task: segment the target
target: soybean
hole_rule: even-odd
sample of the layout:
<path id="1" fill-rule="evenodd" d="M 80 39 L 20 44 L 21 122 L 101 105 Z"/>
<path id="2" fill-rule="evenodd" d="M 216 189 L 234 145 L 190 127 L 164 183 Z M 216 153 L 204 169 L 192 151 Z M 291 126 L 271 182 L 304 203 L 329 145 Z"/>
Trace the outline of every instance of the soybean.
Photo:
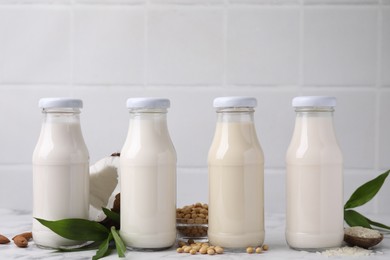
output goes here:
<path id="1" fill-rule="evenodd" d="M 253 247 L 247 247 L 246 251 L 248 254 L 252 254 L 254 251 Z"/>

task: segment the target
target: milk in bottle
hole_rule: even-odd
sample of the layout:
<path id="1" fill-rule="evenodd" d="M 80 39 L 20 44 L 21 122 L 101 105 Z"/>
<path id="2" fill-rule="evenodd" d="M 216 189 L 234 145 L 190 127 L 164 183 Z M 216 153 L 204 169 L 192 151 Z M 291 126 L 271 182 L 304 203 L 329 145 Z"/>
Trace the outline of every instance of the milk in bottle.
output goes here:
<path id="1" fill-rule="evenodd" d="M 168 99 L 154 98 L 129 98 L 126 103 L 130 113 L 130 119 L 127 137 L 120 156 L 121 183 L 121 227 L 120 234 L 127 247 L 143 250 L 157 250 L 171 247 L 175 243 L 176 233 L 176 153 L 169 134 L 167 124 L 167 110 L 171 103 Z"/>
<path id="2" fill-rule="evenodd" d="M 314 96 L 294 97 L 292 104 L 296 111 L 296 117 L 294 133 L 286 157 L 286 198 L 287 202 L 286 219 L 286 239 L 289 246 L 296 249 L 315 250 L 341 246 L 344 234 L 343 227 L 343 157 L 336 138 L 333 125 L 333 113 L 336 102 L 335 97 Z"/>
<path id="3" fill-rule="evenodd" d="M 38 142 L 33 153 L 33 217 L 49 220 L 58 220 L 68 218 L 81 218 L 88 219 L 89 209 L 89 154 L 82 135 L 79 116 L 82 105 L 82 101 L 77 99 L 61 98 L 44 98 L 39 101 L 39 107 L 42 108 L 43 120 L 41 131 Z M 39 247 L 57 248 L 78 245 L 80 241 L 72 241 L 61 237 L 42 225 L 34 218 L 32 230 L 34 241 Z"/>
<path id="4" fill-rule="evenodd" d="M 221 97 L 214 100 L 214 106 L 217 112 L 217 123 L 214 138 L 208 156 L 209 180 L 209 222 L 208 235 L 210 243 L 228 248 L 239 248 L 262 245 L 264 240 L 264 186 L 263 182 L 264 176 L 264 161 L 262 149 L 257 138 L 253 117 L 254 108 L 257 104 L 256 98 L 246 97 Z"/>

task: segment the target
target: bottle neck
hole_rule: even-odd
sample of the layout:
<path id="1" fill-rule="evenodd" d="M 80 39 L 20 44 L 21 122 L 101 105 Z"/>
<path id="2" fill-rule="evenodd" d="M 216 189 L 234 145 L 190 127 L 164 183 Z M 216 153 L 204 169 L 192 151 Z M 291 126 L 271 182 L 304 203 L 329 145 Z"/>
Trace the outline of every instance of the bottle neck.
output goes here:
<path id="1" fill-rule="evenodd" d="M 242 145 L 250 147 L 254 144 L 257 145 L 259 144 L 257 137 L 253 116 L 254 114 L 254 108 L 225 109 L 217 109 L 217 121 L 216 128 L 214 136 L 214 143 L 218 145 L 223 143 L 232 145 L 231 147 L 238 145 Z"/>
<path id="2" fill-rule="evenodd" d="M 81 113 L 80 109 L 76 108 L 45 108 L 42 110 L 43 116 L 43 123 L 67 123 L 80 124 L 80 113 Z"/>
<path id="3" fill-rule="evenodd" d="M 167 110 L 165 109 L 131 109 L 129 110 L 130 116 L 130 120 L 144 120 L 160 122 L 166 121 L 167 115 Z"/>
<path id="4" fill-rule="evenodd" d="M 331 108 L 296 108 L 296 117 L 294 135 L 297 137 L 302 138 L 306 140 L 320 140 L 324 141 L 326 140 L 331 141 L 336 140 L 334 129 L 333 120 L 333 115 L 334 109 L 330 107 Z"/>
<path id="5" fill-rule="evenodd" d="M 216 110 L 217 114 L 217 122 L 220 123 L 234 123 L 232 122 L 241 123 L 253 123 L 254 121 L 253 116 L 254 112 L 254 108 L 220 108 Z"/>
<path id="6" fill-rule="evenodd" d="M 334 109 L 332 108 L 297 108 L 295 109 L 296 113 L 296 118 L 305 118 L 305 120 L 321 120 L 330 124 L 333 124 L 333 115 Z"/>
<path id="7" fill-rule="evenodd" d="M 137 132 L 142 135 L 163 135 L 168 134 L 167 121 L 167 109 L 130 109 L 130 113 L 129 130 L 131 132 Z"/>

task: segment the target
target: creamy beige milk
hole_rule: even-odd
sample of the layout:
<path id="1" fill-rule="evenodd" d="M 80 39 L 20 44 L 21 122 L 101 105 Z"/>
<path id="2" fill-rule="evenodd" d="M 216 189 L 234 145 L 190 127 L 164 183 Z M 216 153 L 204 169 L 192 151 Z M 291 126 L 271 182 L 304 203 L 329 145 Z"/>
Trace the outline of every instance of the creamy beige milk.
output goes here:
<path id="1" fill-rule="evenodd" d="M 341 245 L 344 233 L 343 228 L 343 161 L 341 152 L 337 143 L 333 128 L 332 116 L 330 112 L 310 113 L 306 116 L 297 116 L 293 137 L 290 145 L 288 149 L 286 160 L 287 164 L 286 194 L 287 200 L 286 225 L 286 239 L 289 246 L 299 249 L 317 249 L 333 247 L 337 247 Z"/>
<path id="2" fill-rule="evenodd" d="M 176 235 L 176 153 L 168 133 L 165 116 L 164 114 L 151 114 L 142 116 L 142 118 L 132 119 L 129 126 L 128 136 L 121 152 L 120 162 L 121 178 L 121 227 L 120 236 L 128 247 L 142 249 L 158 249 L 170 247 L 175 243 Z"/>
<path id="3" fill-rule="evenodd" d="M 262 150 L 258 142 L 253 123 L 247 122 L 217 122 L 216 130 L 213 142 L 209 152 L 208 160 L 209 166 L 209 224 L 208 235 L 210 243 L 214 245 L 218 245 L 229 248 L 237 248 L 262 245 L 264 240 L 264 193 L 263 189 L 264 183 L 264 162 Z"/>
<path id="4" fill-rule="evenodd" d="M 33 154 L 33 217 L 49 220 L 57 220 L 67 218 L 81 218 L 88 219 L 89 209 L 89 155 L 82 136 L 80 124 L 76 122 L 70 123 L 65 123 L 60 120 L 55 118 L 51 119 L 48 118 L 46 123 L 42 127 L 41 134 Z M 34 219 L 32 231 L 35 243 L 40 246 L 46 247 L 55 248 L 80 244 L 80 242 L 68 240 L 61 237 L 42 225 Z"/>

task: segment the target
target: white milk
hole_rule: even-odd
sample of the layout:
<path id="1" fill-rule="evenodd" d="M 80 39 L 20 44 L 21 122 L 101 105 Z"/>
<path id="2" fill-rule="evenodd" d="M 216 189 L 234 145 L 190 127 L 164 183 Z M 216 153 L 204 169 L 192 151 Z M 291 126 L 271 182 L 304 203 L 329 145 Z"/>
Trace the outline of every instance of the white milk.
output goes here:
<path id="1" fill-rule="evenodd" d="M 67 218 L 81 218 L 88 219 L 89 205 L 89 155 L 81 133 L 78 112 L 74 114 L 70 113 L 63 114 L 59 113 L 45 113 L 45 118 L 42 126 L 41 133 L 33 154 L 33 217 L 49 220 L 57 220 Z M 35 243 L 39 246 L 53 248 L 76 245 L 80 244 L 80 242 L 68 240 L 61 237 L 42 225 L 34 219 L 33 222 L 33 235 Z M 48 107 L 47 111 L 51 111 Z"/>
<path id="2" fill-rule="evenodd" d="M 258 246 L 263 244 L 264 238 L 264 212 L 263 214 L 264 193 L 263 189 L 264 183 L 264 164 L 263 153 L 257 138 L 253 121 L 253 109 L 249 108 L 244 108 L 239 112 L 219 112 L 214 139 L 210 149 L 208 158 L 209 170 L 209 224 L 208 235 L 210 243 L 214 245 L 219 245 L 228 248 L 240 248 L 250 246 Z"/>
<path id="3" fill-rule="evenodd" d="M 287 206 L 286 219 L 286 239 L 289 246 L 297 249 L 314 250 L 340 246 L 343 240 L 343 161 L 341 152 L 336 139 L 333 127 L 332 104 L 322 103 L 320 109 L 306 107 L 310 105 L 315 105 L 322 100 L 320 96 L 315 98 L 304 107 L 300 109 L 300 102 L 296 104 L 297 114 L 294 133 L 286 157 L 287 166 L 286 189 Z"/>
<path id="4" fill-rule="evenodd" d="M 141 105 L 151 104 L 157 108 L 140 111 L 130 110 L 130 123 L 127 138 L 121 153 L 120 161 L 121 179 L 121 229 L 120 234 L 126 246 L 137 249 L 156 250 L 170 247 L 175 243 L 176 233 L 176 153 L 169 135 L 166 120 L 166 107 L 170 105 L 158 103 L 158 99 L 141 99 Z M 128 103 L 129 108 L 135 107 L 134 102 L 140 99 L 131 99 Z"/>

